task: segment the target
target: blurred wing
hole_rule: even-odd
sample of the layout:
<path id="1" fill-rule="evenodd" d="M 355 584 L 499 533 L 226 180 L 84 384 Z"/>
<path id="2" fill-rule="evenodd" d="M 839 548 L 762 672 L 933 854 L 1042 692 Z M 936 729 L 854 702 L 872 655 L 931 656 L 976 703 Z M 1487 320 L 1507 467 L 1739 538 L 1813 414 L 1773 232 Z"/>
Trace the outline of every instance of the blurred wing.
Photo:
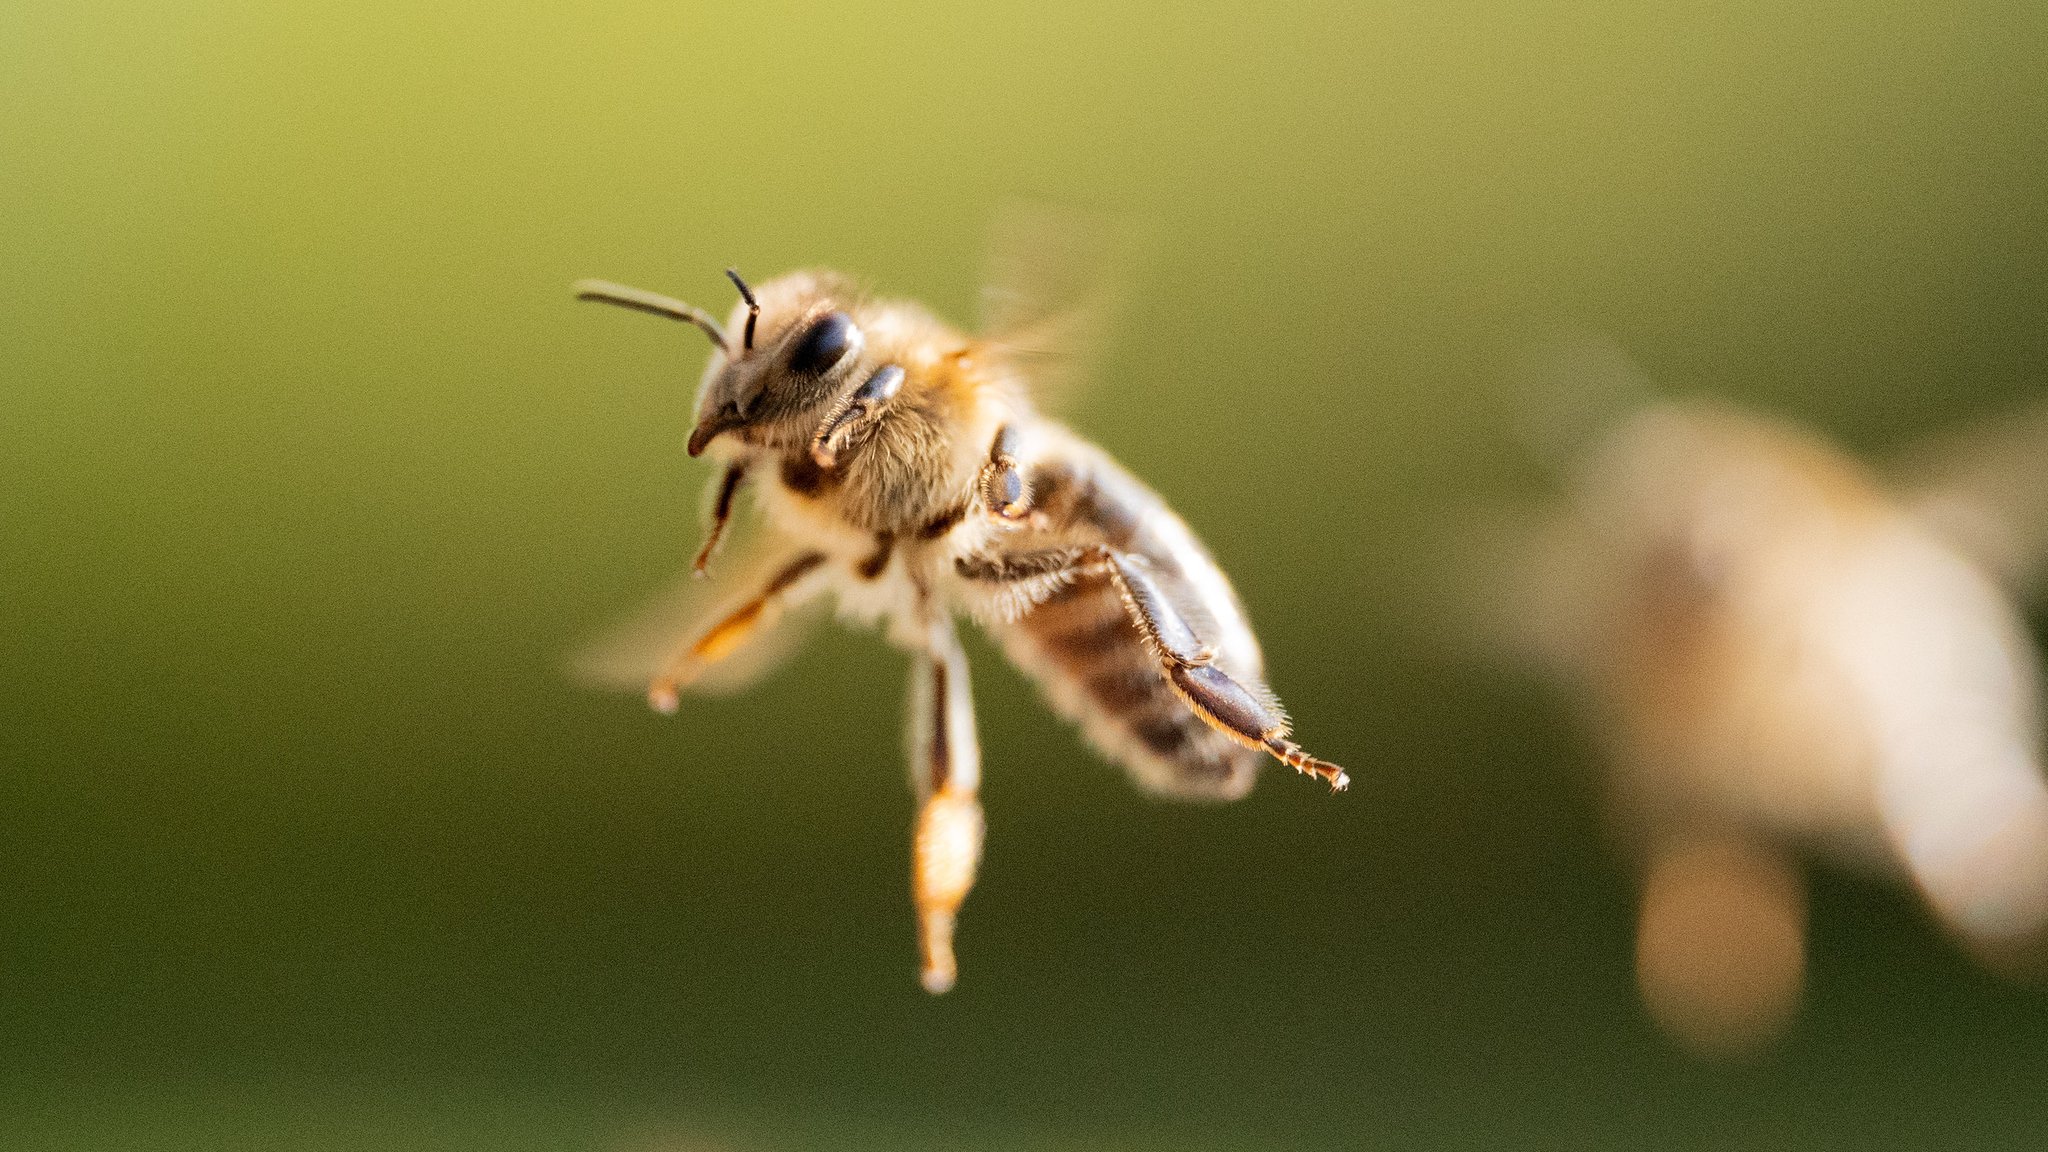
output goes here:
<path id="1" fill-rule="evenodd" d="M 1910 504 L 1937 533 L 2018 590 L 2039 591 L 2048 575 L 2048 398 L 2024 408 L 1941 437 L 1908 454 L 1899 470 L 1908 482 Z"/>
<path id="2" fill-rule="evenodd" d="M 753 561 L 715 565 L 711 579 L 697 579 L 686 572 L 608 630 L 603 631 L 571 654 L 565 666 L 572 679 L 586 686 L 606 690 L 645 692 L 653 679 L 673 669 L 679 654 L 713 625 L 755 597 L 772 573 L 789 559 L 787 548 L 761 548 Z M 741 691 L 779 667 L 800 645 L 811 626 L 822 616 L 821 581 L 810 580 L 795 594 L 800 598 L 764 620 L 739 648 L 718 662 L 691 667 L 680 688 L 685 694 L 722 695 Z"/>
<path id="3" fill-rule="evenodd" d="M 1416 549 L 1399 570 L 1417 625 L 1432 631 L 1435 643 L 1450 656 L 1484 666 L 1534 669 L 1570 682 L 1585 674 L 1601 611 L 1610 607 L 1601 576 L 1602 553 L 1588 526 L 1562 506 L 1469 505 L 1446 506 L 1436 521 L 1417 530 L 1429 546 Z"/>
<path id="4" fill-rule="evenodd" d="M 1597 330 L 1563 326 L 1522 341 L 1505 373 L 1515 434 L 1537 462 L 1560 475 L 1574 469 L 1631 415 L 1657 402 L 1660 395 L 1643 370 L 1616 341 Z"/>
<path id="5" fill-rule="evenodd" d="M 992 229 L 980 309 L 980 336 L 1031 383 L 1034 402 L 1053 413 L 1072 400 L 1094 369 L 1133 245 L 1106 222 L 1081 213 L 1013 202 L 1000 209 Z"/>

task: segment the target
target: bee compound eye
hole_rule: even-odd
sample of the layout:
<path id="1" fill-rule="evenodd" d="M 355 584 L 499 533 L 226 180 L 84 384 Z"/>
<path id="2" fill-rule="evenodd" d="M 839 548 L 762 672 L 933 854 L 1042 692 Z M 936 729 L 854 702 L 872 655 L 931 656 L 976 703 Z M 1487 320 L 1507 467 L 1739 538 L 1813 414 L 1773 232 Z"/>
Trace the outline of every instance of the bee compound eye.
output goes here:
<path id="1" fill-rule="evenodd" d="M 810 376 L 820 376 L 832 370 L 860 345 L 862 337 L 859 329 L 846 314 L 834 311 L 819 317 L 801 335 L 790 353 L 789 370 L 793 373 Z"/>

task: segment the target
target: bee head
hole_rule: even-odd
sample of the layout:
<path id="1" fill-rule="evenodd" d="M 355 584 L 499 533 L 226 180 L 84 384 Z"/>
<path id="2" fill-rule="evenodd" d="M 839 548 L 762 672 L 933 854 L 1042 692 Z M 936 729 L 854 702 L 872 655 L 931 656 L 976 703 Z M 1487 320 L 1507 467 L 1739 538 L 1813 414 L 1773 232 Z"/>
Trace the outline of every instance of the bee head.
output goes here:
<path id="1" fill-rule="evenodd" d="M 853 294 L 837 279 L 810 272 L 791 273 L 752 290 L 735 270 L 727 271 L 741 296 L 727 327 L 740 333 L 738 341 L 726 339 L 705 374 L 698 399 L 697 422 L 687 448 L 694 457 L 722 433 L 737 431 L 749 442 L 778 447 L 804 442 L 814 429 L 822 409 L 835 400 L 860 361 L 866 344 L 864 333 L 850 312 Z"/>
<path id="2" fill-rule="evenodd" d="M 734 269 L 726 271 L 741 295 L 725 327 L 697 308 L 670 298 L 601 281 L 582 281 L 577 286 L 578 296 L 678 319 L 698 327 L 710 337 L 716 350 L 701 383 L 688 451 L 694 458 L 723 433 L 737 433 L 748 442 L 772 448 L 803 443 L 815 428 L 822 411 L 835 400 L 860 361 L 867 341 L 852 312 L 856 295 L 851 286 L 828 274 L 796 271 L 752 289 Z"/>

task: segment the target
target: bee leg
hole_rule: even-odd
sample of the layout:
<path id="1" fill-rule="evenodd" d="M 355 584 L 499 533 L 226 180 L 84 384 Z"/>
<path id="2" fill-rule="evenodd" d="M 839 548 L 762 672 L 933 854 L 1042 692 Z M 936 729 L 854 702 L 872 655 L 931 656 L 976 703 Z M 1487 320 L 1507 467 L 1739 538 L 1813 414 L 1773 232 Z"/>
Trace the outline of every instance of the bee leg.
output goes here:
<path id="1" fill-rule="evenodd" d="M 1178 610 L 1136 557 L 1105 547 L 1092 549 L 1095 560 L 1107 573 L 1118 591 L 1128 613 L 1148 644 L 1166 667 L 1194 668 L 1211 665 L 1215 652 L 1201 643 Z"/>
<path id="2" fill-rule="evenodd" d="M 759 593 L 723 616 L 677 651 L 647 690 L 652 708 L 665 714 L 674 712 L 678 705 L 678 691 L 705 667 L 729 656 L 764 625 L 772 621 L 791 589 L 826 560 L 821 552 L 803 552 L 778 569 Z"/>
<path id="3" fill-rule="evenodd" d="M 1084 574 L 1094 569 L 1088 562 L 1093 553 L 1090 549 L 1067 548 L 1042 551 L 992 555 L 965 555 L 955 560 L 955 570 L 961 577 L 978 582 L 996 584 L 1019 583 L 1046 578 L 1061 578 Z"/>
<path id="4" fill-rule="evenodd" d="M 707 536 L 692 563 L 692 573 L 699 578 L 707 577 L 709 561 L 720 543 L 731 517 L 735 496 L 748 468 L 742 463 L 735 463 L 728 466 L 719 483 L 713 503 Z"/>
<path id="5" fill-rule="evenodd" d="M 1016 458 L 1019 436 L 1014 425 L 1005 424 L 998 431 L 991 445 L 988 459 L 979 473 L 976 486 L 984 508 L 999 519 L 1012 521 L 1024 519 L 1031 507 L 1029 486 Z"/>
<path id="6" fill-rule="evenodd" d="M 1336 792 L 1349 786 L 1348 775 L 1338 766 L 1309 755 L 1289 738 L 1288 720 L 1270 700 L 1250 690 L 1213 664 L 1214 651 L 1202 643 L 1138 557 L 1101 544 L 1086 549 L 1020 554 L 995 558 L 963 557 L 956 562 L 956 571 L 965 578 L 995 583 L 1040 579 L 1061 574 L 1105 573 L 1114 585 L 1130 619 L 1159 661 L 1162 673 L 1172 690 L 1207 724 L 1238 743 L 1268 753 L 1299 772 L 1321 778 Z"/>
<path id="7" fill-rule="evenodd" d="M 980 764 L 967 665 L 950 620 L 942 620 L 931 627 L 928 650 L 916 656 L 912 673 L 910 716 L 910 766 L 919 806 L 913 837 L 913 895 L 918 918 L 922 983 L 927 991 L 937 995 L 952 988 L 958 972 L 952 943 L 957 913 L 974 882 L 982 847 L 985 820 L 977 798 Z"/>
<path id="8" fill-rule="evenodd" d="M 981 556 L 963 556 L 955 561 L 955 571 L 965 579 L 991 584 L 1022 583 L 1103 574 L 1113 582 L 1126 609 L 1148 647 L 1168 665 L 1203 666 L 1213 662 L 1215 652 L 1201 643 L 1137 557 L 1103 546 Z"/>
<path id="9" fill-rule="evenodd" d="M 1107 548 L 1099 548 L 1100 561 L 1117 587 L 1129 615 L 1159 657 L 1170 687 L 1209 725 L 1243 745 L 1268 752 L 1297 771 L 1327 780 L 1334 792 L 1348 788 L 1348 775 L 1338 766 L 1312 757 L 1289 739 L 1289 724 L 1278 708 L 1213 665 L 1214 651 L 1201 644 L 1181 613 L 1133 557 Z"/>
<path id="10" fill-rule="evenodd" d="M 835 404 L 814 434 L 810 446 L 811 457 L 820 469 L 829 470 L 835 466 L 838 456 L 879 417 L 882 411 L 901 388 L 906 372 L 900 365 L 887 364 L 880 367 L 862 383 L 847 393 Z"/>
<path id="11" fill-rule="evenodd" d="M 1347 789 L 1349 776 L 1340 766 L 1315 758 L 1289 739 L 1288 721 L 1277 709 L 1214 666 L 1187 667 L 1169 663 L 1163 668 L 1171 688 L 1210 726 L 1239 743 L 1266 752 L 1305 775 L 1313 775 L 1326 781 L 1333 792 Z"/>
<path id="12" fill-rule="evenodd" d="M 876 535 L 874 550 L 855 566 L 855 572 L 862 580 L 872 581 L 878 578 L 887 566 L 894 553 L 896 539 L 894 533 L 883 532 Z"/>

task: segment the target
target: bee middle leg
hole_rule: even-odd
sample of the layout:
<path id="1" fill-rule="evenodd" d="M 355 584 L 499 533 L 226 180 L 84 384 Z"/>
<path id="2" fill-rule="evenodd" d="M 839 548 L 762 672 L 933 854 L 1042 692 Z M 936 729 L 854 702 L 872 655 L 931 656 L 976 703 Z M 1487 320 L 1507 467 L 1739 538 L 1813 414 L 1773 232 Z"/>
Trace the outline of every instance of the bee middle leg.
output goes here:
<path id="1" fill-rule="evenodd" d="M 920 805 L 913 833 L 913 895 L 918 918 L 922 985 L 934 995 L 950 990 L 958 976 L 953 941 L 957 913 L 974 882 L 983 844 L 984 820 L 978 796 L 980 762 L 966 658 L 949 619 L 931 624 L 925 649 L 914 658 L 910 701 L 910 769 Z"/>
<path id="2" fill-rule="evenodd" d="M 956 562 L 956 571 L 967 579 L 996 583 L 1044 578 L 1055 575 L 1106 575 L 1116 589 L 1130 619 L 1159 660 L 1161 673 L 1171 688 L 1205 723 L 1238 743 L 1268 753 L 1299 772 L 1326 780 L 1334 792 L 1348 788 L 1349 777 L 1338 765 L 1311 756 L 1290 738 L 1290 726 L 1277 707 L 1214 665 L 1215 651 L 1201 642 L 1182 614 L 1136 556 L 1102 545 L 992 558 L 964 557 Z"/>
<path id="3" fill-rule="evenodd" d="M 678 706 L 678 691 L 709 665 L 729 657 L 762 628 L 771 623 L 795 588 L 827 559 L 823 553 L 806 550 L 778 568 L 759 592 L 723 615 L 688 642 L 682 645 L 648 687 L 649 704 L 658 712 L 673 713 Z"/>

